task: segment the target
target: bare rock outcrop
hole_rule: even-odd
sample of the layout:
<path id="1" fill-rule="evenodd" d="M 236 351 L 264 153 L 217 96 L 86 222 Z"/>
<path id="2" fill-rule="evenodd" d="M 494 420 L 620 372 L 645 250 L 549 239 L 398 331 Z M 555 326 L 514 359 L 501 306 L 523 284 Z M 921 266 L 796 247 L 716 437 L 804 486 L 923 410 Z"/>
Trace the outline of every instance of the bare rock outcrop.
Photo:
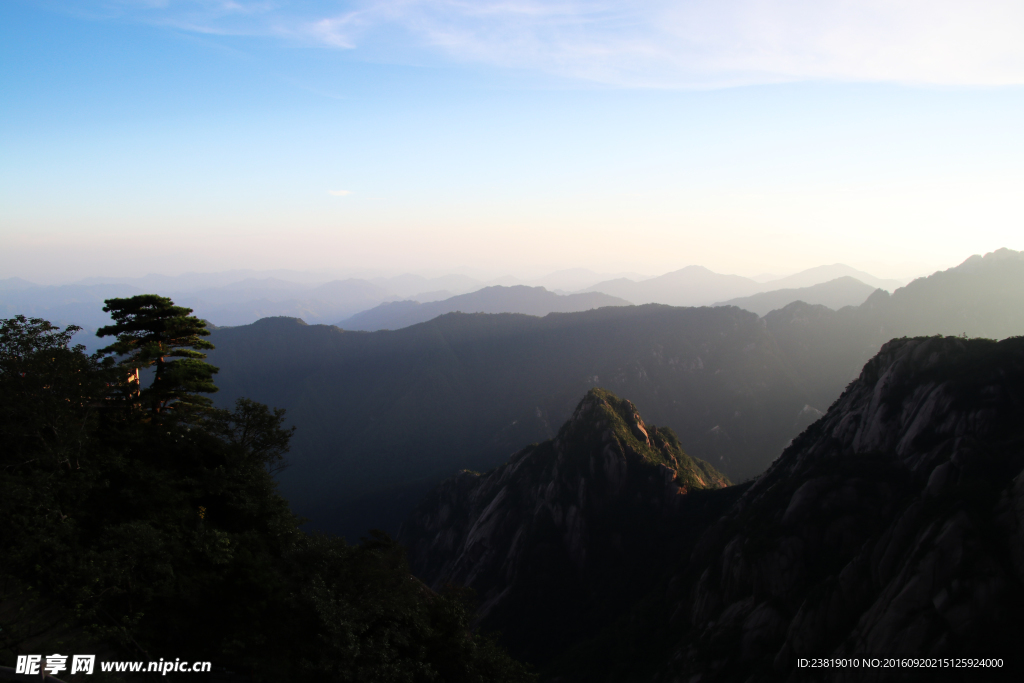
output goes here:
<path id="1" fill-rule="evenodd" d="M 795 666 L 800 657 L 1002 657 L 1012 666 L 1014 648 L 1024 634 L 1019 615 L 1024 602 L 1024 483 L 1024 338 L 998 341 L 935 337 L 895 340 L 885 345 L 825 415 L 796 440 L 701 539 L 691 559 L 663 599 L 676 602 L 677 645 L 656 680 L 777 680 L 807 676 Z M 829 680 L 903 680 L 912 674 L 892 670 L 836 669 L 829 673 Z M 994 681 L 1009 670 L 985 672 Z"/>

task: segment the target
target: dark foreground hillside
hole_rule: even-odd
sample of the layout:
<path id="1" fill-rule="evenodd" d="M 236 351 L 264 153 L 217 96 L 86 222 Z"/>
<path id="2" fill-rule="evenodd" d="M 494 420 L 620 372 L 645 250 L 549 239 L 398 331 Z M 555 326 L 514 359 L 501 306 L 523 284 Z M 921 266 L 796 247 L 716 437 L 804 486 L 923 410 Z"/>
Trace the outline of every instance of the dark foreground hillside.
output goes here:
<path id="1" fill-rule="evenodd" d="M 0 666 L 14 666 L 19 655 L 96 654 L 99 661 L 210 661 L 218 678 L 191 673 L 168 678 L 195 681 L 442 681 L 528 680 L 523 669 L 488 639 L 469 630 L 471 610 L 464 593 L 432 590 L 410 576 L 403 549 L 381 534 L 353 546 L 335 538 L 303 533 L 270 474 L 288 447 L 290 431 L 282 427 L 283 414 L 243 398 L 230 410 L 209 410 L 193 397 L 180 393 L 159 413 L 143 399 L 155 390 L 126 381 L 130 367 L 98 362 L 68 344 L 72 330 L 55 329 L 43 321 L 14 318 L 0 323 Z M 97 662 L 95 674 L 73 680 L 121 680 L 120 676 L 102 673 Z M 133 678 L 154 681 L 158 673 Z"/>
<path id="2" fill-rule="evenodd" d="M 546 678 L 563 681 L 960 680 L 1013 680 L 1024 668 L 1017 653 L 1024 634 L 1024 357 L 1024 338 L 995 341 L 935 337 L 895 340 L 885 345 L 823 417 L 798 437 L 766 473 L 750 484 L 727 488 L 705 463 L 682 457 L 670 432 L 644 424 L 630 404 L 603 392 L 591 392 L 554 441 L 529 447 L 487 475 L 460 474 L 430 495 L 403 526 L 401 539 L 409 546 L 414 570 L 429 583 L 457 582 L 477 589 L 484 599 L 483 622 L 500 627 L 512 652 L 544 668 Z M 980 672 L 830 670 L 825 677 L 797 668 L 800 657 L 998 658 L 1004 666 Z"/>

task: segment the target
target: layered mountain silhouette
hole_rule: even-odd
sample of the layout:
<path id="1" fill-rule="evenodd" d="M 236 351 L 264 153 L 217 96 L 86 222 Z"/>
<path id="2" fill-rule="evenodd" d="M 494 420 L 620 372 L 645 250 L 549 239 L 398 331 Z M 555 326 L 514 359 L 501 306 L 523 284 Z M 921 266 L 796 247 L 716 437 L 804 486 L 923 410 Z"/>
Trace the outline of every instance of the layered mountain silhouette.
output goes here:
<path id="1" fill-rule="evenodd" d="M 413 315 L 414 304 L 440 301 L 489 287 L 543 286 L 556 294 L 569 294 L 603 279 L 597 272 L 579 268 L 554 272 L 529 283 L 510 276 L 484 281 L 457 273 L 432 277 L 409 274 L 387 277 L 331 279 L 329 274 L 282 270 L 261 271 L 240 270 L 211 273 L 187 273 L 176 277 L 156 274 L 126 278 L 96 277 L 61 286 L 40 286 L 20 278 L 0 279 L 0 312 L 40 316 L 58 324 L 78 324 L 90 332 L 112 322 L 101 310 L 104 298 L 158 292 L 194 309 L 195 314 L 220 327 L 249 324 L 267 316 L 299 317 L 312 324 L 343 322 L 351 329 L 395 328 L 390 316 L 409 313 L 408 320 L 424 321 L 429 313 L 435 315 L 452 310 L 543 314 L 547 312 L 585 310 L 591 305 L 561 303 L 546 305 L 539 299 L 527 303 L 509 295 L 508 306 L 495 308 L 492 304 L 502 299 L 497 296 L 487 305 L 464 301 L 455 308 L 424 309 Z M 706 305 L 750 292 L 817 284 L 846 274 L 891 291 L 892 283 L 840 264 L 815 268 L 764 284 L 736 276 L 720 275 L 696 266 L 649 280 L 637 275 L 605 281 L 614 283 L 609 287 L 638 292 L 637 297 L 622 297 L 591 286 L 592 290 L 635 303 L 651 302 L 678 305 Z M 350 325 L 346 319 L 384 303 L 408 301 L 398 308 L 387 308 L 369 315 L 372 320 L 387 318 L 387 324 Z"/>
<path id="2" fill-rule="evenodd" d="M 294 319 L 267 319 L 253 325 L 215 331 L 210 361 L 219 367 L 217 401 L 227 406 L 240 395 L 285 408 L 299 429 L 281 486 L 300 512 L 317 526 L 357 537 L 373 526 L 393 531 L 429 487 L 459 469 L 491 469 L 524 444 L 552 438 L 587 390 L 597 385 L 630 398 L 650 421 L 672 425 L 690 455 L 706 460 L 735 481 L 759 475 L 794 437 L 821 415 L 887 340 L 905 335 L 950 334 L 999 338 L 1024 333 L 1024 259 L 1020 253 L 1002 250 L 914 282 L 892 294 L 877 291 L 862 306 L 835 310 L 797 302 L 762 318 L 737 308 L 677 308 L 657 305 L 612 307 L 543 317 L 452 313 L 398 331 L 352 332 L 329 326 L 311 326 Z"/>
<path id="3" fill-rule="evenodd" d="M 825 283 L 842 277 L 851 277 L 870 286 L 874 289 L 883 289 L 891 292 L 906 284 L 905 280 L 879 278 L 871 274 L 846 265 L 837 263 L 810 268 L 791 275 L 766 281 L 762 284 L 766 291 L 782 289 L 803 288 Z"/>
<path id="4" fill-rule="evenodd" d="M 850 291 L 853 285 L 847 281 L 823 290 L 814 290 L 808 295 L 814 298 L 828 297 L 828 301 L 842 301 L 842 305 L 859 305 L 873 289 L 896 290 L 903 281 L 878 278 L 843 264 L 835 264 L 812 268 L 792 275 L 763 282 L 741 276 L 719 274 L 701 266 L 690 266 L 658 277 L 642 280 L 620 278 L 600 282 L 585 290 L 604 292 L 639 304 L 656 303 L 678 306 L 719 305 L 714 302 L 739 305 L 735 300 L 774 291 L 807 288 L 845 278 L 852 278 L 871 287 L 860 300 Z M 773 298 L 755 300 L 758 310 L 766 312 L 772 308 L 764 309 L 764 302 L 771 301 L 779 307 L 796 300 L 784 294 Z M 826 301 L 809 301 L 829 305 Z"/>
<path id="5" fill-rule="evenodd" d="M 574 312 L 609 306 L 630 306 L 630 302 L 598 292 L 561 295 L 550 292 L 542 287 L 530 287 L 519 285 L 510 287 L 500 286 L 487 287 L 474 292 L 432 302 L 404 301 L 383 303 L 372 309 L 364 311 L 338 323 L 344 329 L 371 331 L 382 330 L 394 330 L 430 320 L 446 313 L 456 312 L 471 313 L 520 313 L 537 316 L 543 316 L 553 312 Z"/>
<path id="6" fill-rule="evenodd" d="M 877 289 L 849 276 L 844 276 L 827 282 L 806 287 L 773 290 L 714 304 L 718 306 L 736 306 L 763 316 L 772 311 L 783 308 L 787 305 L 798 301 L 816 305 L 822 305 L 835 310 L 848 306 L 859 306 Z"/>
<path id="7" fill-rule="evenodd" d="M 1001 658 L 1003 665 L 952 680 L 1017 680 L 1022 668 L 1014 653 L 1024 631 L 1018 615 L 1024 604 L 1024 338 L 992 340 L 932 337 L 894 340 L 883 346 L 823 417 L 802 433 L 764 474 L 749 484 L 714 490 L 715 477 L 699 463 L 668 467 L 645 449 L 651 433 L 626 402 L 592 391 L 554 441 L 529 447 L 487 475 L 462 474 L 438 487 L 411 516 L 401 532 L 420 577 L 429 582 L 457 581 L 477 589 L 485 600 L 484 623 L 500 626 L 512 653 L 540 665 L 544 679 L 564 681 L 675 680 L 732 681 L 804 680 L 797 659 L 823 657 Z M 829 670 L 827 680 L 928 680 L 961 672 L 857 668 Z M 603 602 L 620 605 L 629 588 L 609 586 L 600 579 L 613 570 L 643 589 L 623 616 Z M 687 476 L 712 484 L 710 491 L 674 484 Z"/>
<path id="8" fill-rule="evenodd" d="M 10 278 L 0 279 L 0 292 L 14 291 L 31 288 L 36 286 L 32 282 L 16 277 L 12 277 Z"/>
<path id="9" fill-rule="evenodd" d="M 811 392 L 811 405 L 827 404 L 834 396 L 821 392 L 822 388 L 847 382 L 884 342 L 895 337 L 942 334 L 998 339 L 1024 334 L 1024 252 L 1003 249 L 981 256 L 972 256 L 959 266 L 918 279 L 890 294 L 882 290 L 874 292 L 861 306 L 834 311 L 824 307 L 798 302 L 767 314 L 763 320 L 784 355 L 792 360 L 791 368 L 796 381 Z"/>
<path id="10" fill-rule="evenodd" d="M 716 273 L 702 266 L 689 266 L 680 270 L 638 282 L 625 277 L 601 282 L 590 287 L 585 291 L 606 293 L 638 304 L 659 303 L 675 306 L 696 306 L 709 305 L 716 301 L 750 295 L 765 289 L 764 285 L 745 277 Z"/>

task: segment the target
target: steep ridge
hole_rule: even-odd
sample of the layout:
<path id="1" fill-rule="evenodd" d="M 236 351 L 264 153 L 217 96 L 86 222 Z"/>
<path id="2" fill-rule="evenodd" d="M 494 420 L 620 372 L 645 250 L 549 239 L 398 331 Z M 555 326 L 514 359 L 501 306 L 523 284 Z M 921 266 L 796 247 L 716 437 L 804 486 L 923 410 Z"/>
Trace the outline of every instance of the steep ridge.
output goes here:
<path id="1" fill-rule="evenodd" d="M 515 654 L 539 664 L 623 610 L 650 578 L 648 570 L 680 543 L 679 519 L 699 517 L 710 501 L 697 495 L 699 490 L 723 488 L 729 481 L 706 462 L 687 456 L 672 430 L 644 423 L 633 404 L 601 389 L 591 389 L 555 438 L 528 447 L 513 455 L 507 463 L 483 475 L 465 471 L 437 487 L 403 525 L 398 540 L 408 548 L 414 573 L 436 589 L 451 583 L 474 588 L 481 602 L 480 613 L 483 626 L 501 631 Z"/>
<path id="2" fill-rule="evenodd" d="M 888 329 L 908 335 L 933 334 L 939 320 L 950 328 L 960 327 L 959 334 L 997 339 L 1020 333 L 1024 323 L 1024 253 L 1004 248 L 981 256 L 972 256 L 958 266 L 915 281 L 893 293 L 887 302 L 875 303 Z"/>
<path id="3" fill-rule="evenodd" d="M 1017 648 L 1024 632 L 1020 616 L 1024 595 L 1024 337 L 995 341 L 937 337 L 895 340 L 885 345 L 821 420 L 808 428 L 705 534 L 672 577 L 632 614 L 631 625 L 609 633 L 568 657 L 569 668 L 591 680 L 621 680 L 622 671 L 659 681 L 690 680 L 713 681 L 799 679 L 798 657 L 1000 657 L 1006 662 L 1003 671 L 987 671 L 970 680 L 1003 680 L 1022 671 Z M 830 670 L 829 680 L 906 680 L 911 671 Z M 656 654 L 640 661 L 629 653 L 662 634 Z M 915 672 L 935 679 L 935 670 Z"/>
<path id="4" fill-rule="evenodd" d="M 856 377 L 864 363 L 874 356 L 885 342 L 896 337 L 943 334 L 998 339 L 1024 334 L 1024 252 L 1002 249 L 981 256 L 972 256 L 958 266 L 918 279 L 891 294 L 877 289 L 862 305 L 834 311 L 824 307 L 797 302 L 766 314 L 764 320 L 783 357 L 787 358 L 791 375 L 808 394 L 810 405 L 818 406 L 830 403 L 847 383 Z"/>

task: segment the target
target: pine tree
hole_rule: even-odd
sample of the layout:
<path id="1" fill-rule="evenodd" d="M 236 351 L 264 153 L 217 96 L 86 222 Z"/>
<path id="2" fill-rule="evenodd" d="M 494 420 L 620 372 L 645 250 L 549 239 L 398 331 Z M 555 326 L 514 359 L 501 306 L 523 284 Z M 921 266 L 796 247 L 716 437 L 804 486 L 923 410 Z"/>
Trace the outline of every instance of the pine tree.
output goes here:
<path id="1" fill-rule="evenodd" d="M 205 321 L 191 315 L 192 309 L 174 305 L 171 299 L 153 294 L 146 294 L 125 298 L 113 298 L 105 301 L 104 311 L 109 313 L 116 324 L 100 328 L 97 337 L 116 336 L 117 341 L 99 352 L 103 355 L 116 354 L 129 373 L 149 367 L 155 367 L 154 378 L 150 386 L 138 392 L 141 402 L 146 404 L 154 418 L 170 410 L 211 406 L 211 399 L 197 394 L 217 392 L 212 377 L 219 369 L 204 361 L 207 355 L 199 350 L 214 349 L 213 343 L 201 338 L 209 335 Z"/>

